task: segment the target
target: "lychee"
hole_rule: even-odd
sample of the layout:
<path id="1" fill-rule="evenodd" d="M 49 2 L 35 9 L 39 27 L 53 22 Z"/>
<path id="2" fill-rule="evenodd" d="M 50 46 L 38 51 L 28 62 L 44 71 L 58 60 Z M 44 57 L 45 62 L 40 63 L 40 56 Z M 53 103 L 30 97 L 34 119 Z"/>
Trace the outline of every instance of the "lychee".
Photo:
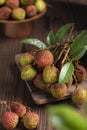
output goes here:
<path id="1" fill-rule="evenodd" d="M 52 87 L 50 88 L 52 96 L 58 99 L 62 99 L 63 98 L 67 95 L 67 86 L 65 84 L 61 85 L 57 83 L 54 84 L 50 86 Z"/>
<path id="2" fill-rule="evenodd" d="M 42 74 L 40 74 L 42 73 L 38 74 L 34 80 L 34 85 L 38 88 L 42 90 L 45 89 L 49 88 L 50 85 L 44 82 Z"/>
<path id="3" fill-rule="evenodd" d="M 70 80 L 66 83 L 67 87 L 70 87 L 72 85 L 73 81 L 73 77 L 71 76 Z"/>
<path id="4" fill-rule="evenodd" d="M 6 5 L 12 9 L 17 8 L 18 8 L 20 4 L 19 1 L 20 0 L 7 0 L 6 4 L 8 4 Z"/>
<path id="5" fill-rule="evenodd" d="M 22 67 L 23 67 L 33 62 L 34 60 L 34 56 L 31 54 L 27 52 L 23 54 L 20 56 L 19 62 Z"/>
<path id="6" fill-rule="evenodd" d="M 26 13 L 27 17 L 32 17 L 36 15 L 37 14 L 37 10 L 35 6 L 33 5 L 30 5 L 26 6 Z"/>
<path id="7" fill-rule="evenodd" d="M 77 105 L 81 105 L 85 103 L 87 99 L 87 93 L 85 89 L 81 87 L 78 86 L 72 93 L 71 98 L 74 104 L 75 103 Z"/>
<path id="8" fill-rule="evenodd" d="M 33 112 L 25 112 L 27 113 L 23 116 L 22 121 L 24 125 L 27 129 L 33 129 L 37 127 L 39 123 L 39 115 L 37 113 Z"/>
<path id="9" fill-rule="evenodd" d="M 11 12 L 12 12 L 10 8 L 6 6 L 4 6 L 0 8 L 0 19 L 3 20 L 8 20 L 10 18 L 11 14 Z"/>
<path id="10" fill-rule="evenodd" d="M 32 65 L 28 65 L 24 67 L 21 72 L 21 79 L 26 80 L 31 80 L 35 78 L 37 74 L 37 72 Z"/>
<path id="11" fill-rule="evenodd" d="M 20 118 L 24 116 L 26 112 L 26 106 L 25 106 L 22 104 L 17 102 L 13 102 L 11 105 L 11 110 L 17 114 Z"/>
<path id="12" fill-rule="evenodd" d="M 51 51 L 46 49 L 44 49 L 39 51 L 36 53 L 36 55 L 35 60 L 37 65 L 40 67 L 44 67 L 50 65 L 52 65 L 54 61 L 54 57 Z"/>
<path id="13" fill-rule="evenodd" d="M 24 9 L 22 8 L 15 8 L 14 10 L 13 8 L 12 15 L 12 19 L 17 20 L 21 20 L 25 19 L 26 15 L 26 13 Z"/>
<path id="14" fill-rule="evenodd" d="M 4 5 L 6 2 L 6 0 L 0 0 L 0 5 Z"/>
<path id="15" fill-rule="evenodd" d="M 37 10 L 39 13 L 45 10 L 46 8 L 46 4 L 44 0 L 36 0 L 35 5 L 37 9 Z"/>
<path id="16" fill-rule="evenodd" d="M 16 113 L 8 111 L 6 111 L 2 113 L 1 120 L 2 125 L 5 129 L 9 130 L 13 129 L 17 126 L 19 119 L 18 115 Z"/>
<path id="17" fill-rule="evenodd" d="M 54 66 L 46 66 L 43 70 L 43 80 L 47 83 L 52 84 L 56 82 L 58 80 L 59 72 L 58 68 L 57 68 Z"/>
<path id="18" fill-rule="evenodd" d="M 87 72 L 85 68 L 83 68 L 85 67 L 81 65 L 77 65 L 75 69 L 74 73 L 78 82 L 80 82 L 86 79 L 87 75 Z"/>
<path id="19" fill-rule="evenodd" d="M 29 0 L 20 0 L 21 5 L 25 6 L 29 5 Z"/>

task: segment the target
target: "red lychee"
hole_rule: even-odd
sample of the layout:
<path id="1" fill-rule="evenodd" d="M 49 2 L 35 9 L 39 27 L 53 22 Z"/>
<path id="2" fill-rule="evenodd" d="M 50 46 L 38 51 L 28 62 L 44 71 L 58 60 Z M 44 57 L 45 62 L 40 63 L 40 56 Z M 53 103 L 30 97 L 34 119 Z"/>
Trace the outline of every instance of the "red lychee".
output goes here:
<path id="1" fill-rule="evenodd" d="M 59 83 L 54 83 L 56 84 L 51 85 L 51 92 L 52 96 L 58 99 L 61 99 L 65 97 L 67 93 L 67 86 L 65 84 L 61 85 L 57 84 Z"/>
<path id="2" fill-rule="evenodd" d="M 46 49 L 44 49 L 39 51 L 36 53 L 36 55 L 35 60 L 37 65 L 40 67 L 45 67 L 49 65 L 52 65 L 54 61 L 54 57 L 51 51 Z"/>
<path id="3" fill-rule="evenodd" d="M 40 74 L 42 73 L 38 74 L 34 80 L 34 85 L 38 88 L 42 90 L 48 88 L 50 85 L 44 82 L 42 74 Z"/>
<path id="4" fill-rule="evenodd" d="M 75 69 L 74 73 L 78 82 L 80 82 L 86 79 L 87 75 L 87 72 L 85 68 L 83 68 L 85 67 L 81 65 L 77 65 L 77 67 Z"/>
<path id="5" fill-rule="evenodd" d="M 28 5 L 26 8 L 26 13 L 27 17 L 32 17 L 36 15 L 37 14 L 37 10 L 35 6 L 33 5 Z"/>
<path id="6" fill-rule="evenodd" d="M 13 112 L 7 111 L 6 111 L 2 113 L 1 120 L 2 125 L 5 129 L 9 130 L 13 129 L 17 126 L 19 119 L 17 114 Z"/>
<path id="7" fill-rule="evenodd" d="M 3 20 L 8 20 L 10 18 L 11 14 L 11 12 L 12 12 L 10 8 L 6 6 L 4 6 L 0 8 L 0 19 Z"/>
<path id="8" fill-rule="evenodd" d="M 11 110 L 17 114 L 20 118 L 23 117 L 26 112 L 26 106 L 25 106 L 22 104 L 17 102 L 13 102 L 11 106 Z"/>
<path id="9" fill-rule="evenodd" d="M 7 6 L 11 8 L 12 9 L 19 7 L 19 4 L 20 6 L 19 0 L 7 0 Z"/>
<path id="10" fill-rule="evenodd" d="M 81 105 L 85 103 L 87 99 L 87 91 L 83 88 L 78 86 L 72 93 L 71 98 L 74 104 L 75 103 L 77 105 Z"/>
<path id="11" fill-rule="evenodd" d="M 22 121 L 24 125 L 27 129 L 33 129 L 37 127 L 39 123 L 39 115 L 37 113 L 33 112 L 25 112 L 27 113 L 23 116 Z"/>

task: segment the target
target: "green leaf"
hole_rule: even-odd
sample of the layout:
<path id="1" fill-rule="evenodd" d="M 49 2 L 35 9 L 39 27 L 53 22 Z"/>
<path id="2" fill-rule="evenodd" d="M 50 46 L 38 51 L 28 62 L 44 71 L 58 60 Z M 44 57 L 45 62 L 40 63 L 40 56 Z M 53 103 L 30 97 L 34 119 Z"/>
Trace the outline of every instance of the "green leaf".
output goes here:
<path id="1" fill-rule="evenodd" d="M 70 23 L 68 24 L 67 24 L 61 27 L 57 32 L 55 36 L 55 43 L 57 43 L 62 42 L 62 41 L 64 37 L 64 36 L 74 24 L 75 23 Z"/>
<path id="2" fill-rule="evenodd" d="M 73 107 L 69 105 L 65 104 L 59 104 L 61 105 L 49 106 L 48 105 L 47 110 L 49 117 L 49 118 L 51 121 L 53 125 L 54 126 L 59 130 L 59 129 L 64 130 L 87 130 L 87 120 L 83 115 L 82 117 L 81 113 L 77 112 L 77 110 Z"/>
<path id="3" fill-rule="evenodd" d="M 59 76 L 59 82 L 58 80 L 59 84 L 63 84 L 68 82 L 70 79 L 74 71 L 74 66 L 71 62 L 67 62 L 66 65 L 65 63 L 61 70 Z"/>
<path id="4" fill-rule="evenodd" d="M 80 47 L 83 47 L 87 45 L 87 31 L 83 31 L 78 37 L 74 39 L 73 43 L 71 44 L 70 51 L 69 53 L 71 57 L 74 57 L 77 51 L 78 51 L 82 48 Z"/>
<path id="5" fill-rule="evenodd" d="M 44 49 L 48 47 L 41 41 L 37 39 L 24 39 L 26 40 L 22 40 L 21 43 L 30 44 L 35 46 L 41 49 Z"/>
<path id="6" fill-rule="evenodd" d="M 50 31 L 47 36 L 47 37 L 46 41 L 48 46 L 52 45 L 50 44 L 55 44 L 55 40 L 54 35 L 52 31 Z"/>
<path id="7" fill-rule="evenodd" d="M 87 46 L 82 46 L 84 47 L 79 48 L 79 50 L 78 50 L 71 56 L 72 60 L 78 60 L 82 57 L 84 57 L 82 56 L 86 53 L 87 49 Z"/>

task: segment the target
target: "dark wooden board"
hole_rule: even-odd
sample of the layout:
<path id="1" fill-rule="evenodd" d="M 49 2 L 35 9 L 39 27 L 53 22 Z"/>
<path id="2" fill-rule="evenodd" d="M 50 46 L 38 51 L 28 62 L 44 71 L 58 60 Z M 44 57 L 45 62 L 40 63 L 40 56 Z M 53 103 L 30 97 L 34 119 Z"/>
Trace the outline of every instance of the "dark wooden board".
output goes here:
<path id="1" fill-rule="evenodd" d="M 34 86 L 32 83 L 25 80 L 25 82 L 29 91 L 30 91 L 32 97 L 34 102 L 37 104 L 41 104 L 52 103 L 54 102 L 63 100 L 68 99 L 75 88 L 75 86 L 73 85 L 68 88 L 68 90 L 67 94 L 64 98 L 60 99 L 57 99 L 55 98 L 51 95 L 49 90 L 44 91 L 40 90 L 35 87 Z M 19 63 L 19 59 L 21 55 L 22 54 L 19 54 L 15 56 L 15 61 L 20 71 L 21 71 L 21 68 Z M 86 80 L 82 82 L 81 81 L 80 86 L 81 86 L 86 88 L 87 90 L 87 80 Z"/>

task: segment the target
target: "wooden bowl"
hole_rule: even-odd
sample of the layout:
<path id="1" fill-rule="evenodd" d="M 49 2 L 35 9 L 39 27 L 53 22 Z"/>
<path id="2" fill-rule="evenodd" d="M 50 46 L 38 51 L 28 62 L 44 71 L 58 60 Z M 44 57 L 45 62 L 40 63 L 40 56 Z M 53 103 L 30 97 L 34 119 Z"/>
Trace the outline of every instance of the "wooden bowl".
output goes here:
<path id="1" fill-rule="evenodd" d="M 13 20 L 0 20 L 0 23 L 3 23 L 4 24 L 3 31 L 5 35 L 6 36 L 12 38 L 17 38 L 24 37 L 30 35 L 33 29 L 33 21 L 40 18 L 45 14 L 47 9 L 46 8 L 43 12 L 39 13 L 33 17 L 24 19 L 24 20 L 17 21 Z"/>

